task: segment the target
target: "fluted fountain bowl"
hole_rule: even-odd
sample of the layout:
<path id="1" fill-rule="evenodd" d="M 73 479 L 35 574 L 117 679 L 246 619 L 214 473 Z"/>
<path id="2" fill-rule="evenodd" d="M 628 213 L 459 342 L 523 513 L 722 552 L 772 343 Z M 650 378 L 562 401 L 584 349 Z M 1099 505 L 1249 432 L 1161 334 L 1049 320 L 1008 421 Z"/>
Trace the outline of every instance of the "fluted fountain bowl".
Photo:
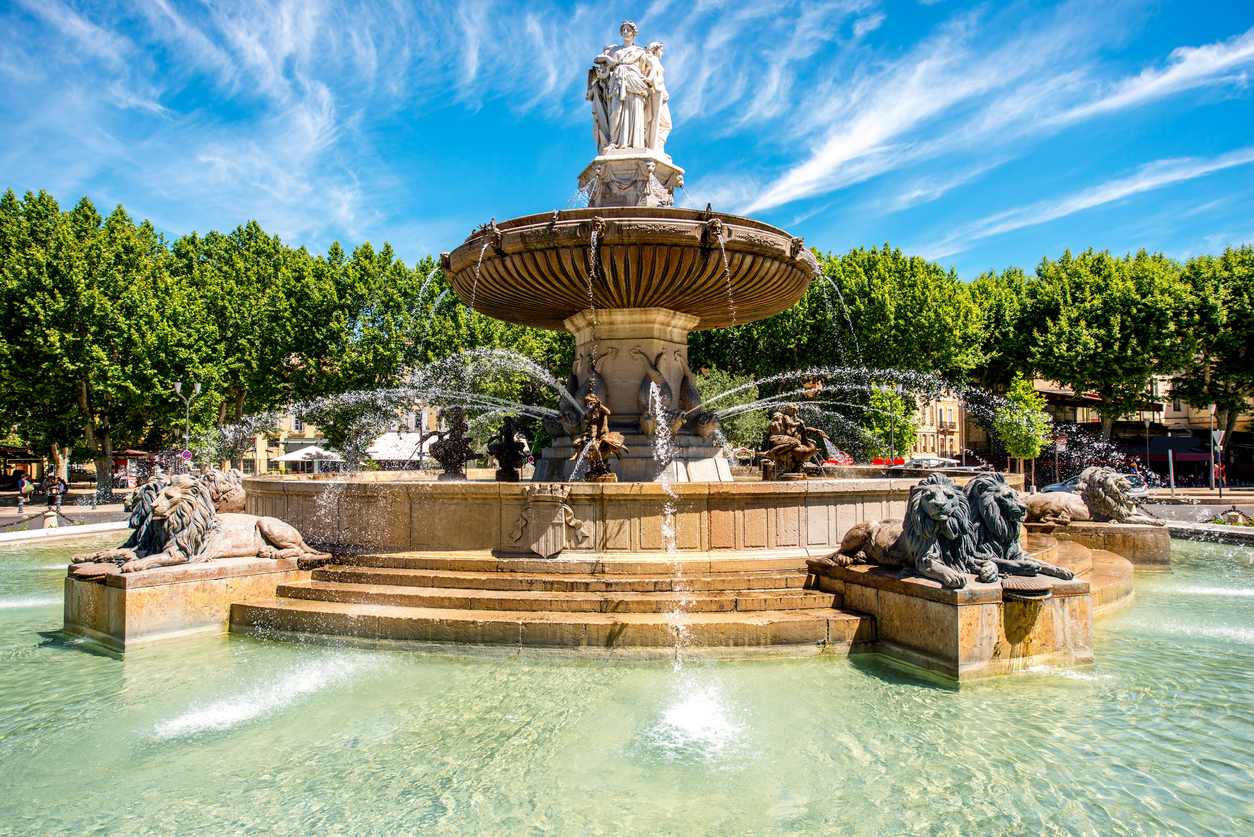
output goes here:
<path id="1" fill-rule="evenodd" d="M 670 309 L 700 318 L 695 331 L 758 321 L 787 309 L 802 297 L 820 267 L 801 239 L 756 220 L 714 212 L 669 208 L 606 207 L 530 215 L 478 229 L 451 253 L 442 255 L 442 264 L 454 290 L 465 303 L 481 313 L 510 323 L 561 331 L 566 318 L 589 309 Z M 596 267 L 590 289 L 589 275 L 594 259 Z"/>

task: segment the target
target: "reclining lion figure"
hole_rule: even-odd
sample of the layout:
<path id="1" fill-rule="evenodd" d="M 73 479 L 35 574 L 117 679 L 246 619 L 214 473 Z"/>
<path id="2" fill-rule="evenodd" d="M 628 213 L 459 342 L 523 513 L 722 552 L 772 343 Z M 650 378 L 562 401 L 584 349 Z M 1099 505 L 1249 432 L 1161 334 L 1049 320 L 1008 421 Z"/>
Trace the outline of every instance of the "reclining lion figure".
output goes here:
<path id="1" fill-rule="evenodd" d="M 956 589 L 966 586 L 966 566 L 961 556 L 962 545 L 970 525 L 970 511 L 966 496 L 954 482 L 942 474 L 932 474 L 911 488 L 903 520 L 865 521 L 854 526 L 845 535 L 837 552 L 815 562 L 821 565 L 838 566 L 866 563 L 903 568 L 917 575 L 936 580 L 946 587 Z M 981 580 L 992 581 L 996 579 L 996 568 L 988 567 L 981 575 Z"/>
<path id="2" fill-rule="evenodd" d="M 848 530 L 838 552 L 814 562 L 819 565 L 842 566 L 864 563 L 901 568 L 955 590 L 966 586 L 968 573 L 983 582 L 996 582 L 1002 575 L 1029 576 L 1043 574 L 1070 580 L 1072 571 L 1034 559 L 1023 550 L 1018 541 L 1020 526 L 1027 510 L 1000 474 L 987 474 L 972 480 L 964 491 L 945 475 L 934 473 L 912 488 L 903 520 L 865 521 Z"/>
<path id="3" fill-rule="evenodd" d="M 1092 465 L 1081 473 L 1076 492 L 1055 492 L 1026 495 L 1027 521 L 1063 525 L 1076 521 L 1112 522 L 1161 526 L 1165 525 L 1165 521 L 1139 512 L 1136 504 L 1130 495 L 1131 486 L 1125 478 L 1112 468 Z"/>
<path id="4" fill-rule="evenodd" d="M 134 495 L 131 523 L 135 525 L 145 508 L 149 509 L 147 518 L 139 521 L 136 531 L 123 547 L 74 556 L 71 570 L 74 577 L 89 578 L 121 572 L 130 573 L 159 567 L 229 558 L 254 556 L 267 559 L 329 559 L 330 555 L 317 552 L 307 545 L 296 529 L 276 518 L 234 513 L 216 514 L 209 487 L 191 476 L 182 475 L 171 478 L 160 477 L 148 483 Z"/>
<path id="5" fill-rule="evenodd" d="M 1041 574 L 1066 579 L 1075 577 L 1072 571 L 1031 557 L 1020 544 L 1021 525 L 1027 516 L 1027 507 L 1017 492 L 1009 486 L 1002 473 L 986 472 L 978 475 L 968 482 L 964 490 L 970 511 L 971 522 L 964 547 L 965 557 L 977 565 L 992 561 L 1000 574 L 1031 576 Z"/>
<path id="6" fill-rule="evenodd" d="M 201 479 L 209 488 L 215 510 L 219 514 L 229 512 L 244 512 L 246 496 L 243 484 L 243 474 L 240 469 L 234 468 L 224 471 L 215 466 L 202 475 Z"/>

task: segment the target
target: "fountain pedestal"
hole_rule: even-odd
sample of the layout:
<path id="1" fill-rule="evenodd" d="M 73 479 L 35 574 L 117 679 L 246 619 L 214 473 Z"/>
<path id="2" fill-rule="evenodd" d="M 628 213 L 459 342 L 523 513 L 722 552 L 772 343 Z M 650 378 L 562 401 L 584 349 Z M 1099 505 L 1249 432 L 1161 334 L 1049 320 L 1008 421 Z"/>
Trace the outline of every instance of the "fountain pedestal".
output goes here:
<path id="1" fill-rule="evenodd" d="M 590 207 L 670 207 L 674 204 L 673 189 L 682 187 L 684 170 L 674 165 L 668 156 L 647 149 L 607 149 L 605 153 L 595 158 L 578 177 L 580 191 L 588 193 Z"/>

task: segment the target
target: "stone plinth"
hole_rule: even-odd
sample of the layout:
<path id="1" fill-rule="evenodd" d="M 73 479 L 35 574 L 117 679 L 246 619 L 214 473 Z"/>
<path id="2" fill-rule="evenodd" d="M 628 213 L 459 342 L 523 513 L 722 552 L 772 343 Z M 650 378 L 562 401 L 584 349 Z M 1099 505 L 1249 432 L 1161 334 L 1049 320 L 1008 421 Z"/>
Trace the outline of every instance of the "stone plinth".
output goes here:
<path id="1" fill-rule="evenodd" d="M 308 579 L 311 572 L 298 569 L 297 560 L 266 560 L 255 558 L 237 558 L 84 580 L 66 577 L 63 626 L 67 633 L 84 635 L 116 650 L 127 650 L 153 642 L 195 634 L 227 632 L 231 603 L 272 598 L 278 585 Z"/>
<path id="2" fill-rule="evenodd" d="M 1074 522 L 1064 525 L 1037 523 L 1025 523 L 1025 529 L 1030 533 L 1048 535 L 1059 540 L 1077 543 L 1090 549 L 1104 550 L 1126 558 L 1134 567 L 1137 572 L 1167 572 L 1171 571 L 1170 548 L 1171 535 L 1167 527 L 1131 524 L 1088 522 Z"/>
<path id="3" fill-rule="evenodd" d="M 930 579 L 905 577 L 884 568 L 869 566 L 813 568 L 812 586 L 840 597 L 845 608 L 874 615 L 877 634 L 875 652 L 961 682 L 1021 670 L 1034 665 L 1072 665 L 1093 661 L 1092 615 L 1089 582 L 1078 579 L 1067 581 L 1052 578 L 1052 597 L 1041 602 L 1004 601 L 999 583 L 984 584 L 969 575 L 967 586 L 954 591 Z"/>
<path id="4" fill-rule="evenodd" d="M 674 190 L 683 186 L 684 170 L 674 165 L 668 155 L 661 155 L 646 149 L 608 149 L 605 153 L 595 158 L 578 177 L 579 189 L 589 195 L 589 207 L 669 207 L 674 205 Z"/>
<path id="5" fill-rule="evenodd" d="M 716 451 L 711 441 L 685 434 L 674 437 L 671 441 L 672 456 L 666 470 L 670 483 L 707 482 L 733 482 L 732 473 L 727 461 L 720 456 L 715 456 Z M 615 458 L 611 459 L 610 466 L 621 482 L 648 482 L 660 480 L 662 468 L 654 457 L 653 438 L 637 433 L 624 433 L 629 452 L 621 461 Z M 540 482 L 570 480 L 575 463 L 569 459 L 573 451 L 569 438 L 559 436 L 535 463 L 534 480 Z"/>

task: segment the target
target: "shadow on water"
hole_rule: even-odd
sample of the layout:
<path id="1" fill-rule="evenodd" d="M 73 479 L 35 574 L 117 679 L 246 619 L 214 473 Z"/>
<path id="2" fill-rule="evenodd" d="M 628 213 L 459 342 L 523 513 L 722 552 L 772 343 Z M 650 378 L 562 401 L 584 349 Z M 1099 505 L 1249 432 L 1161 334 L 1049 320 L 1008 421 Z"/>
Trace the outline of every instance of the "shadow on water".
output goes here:
<path id="1" fill-rule="evenodd" d="M 909 686 L 938 690 L 957 692 L 960 684 L 943 676 L 876 653 L 852 654 L 849 658 L 850 665 L 860 673 L 873 677 L 888 685 Z"/>
<path id="2" fill-rule="evenodd" d="M 64 630 L 54 630 L 52 631 L 41 631 L 37 633 L 43 640 L 37 644 L 39 648 L 57 649 L 83 652 L 94 656 L 105 657 L 119 661 L 123 660 L 124 656 L 122 652 L 112 649 L 96 641 L 84 636 L 67 634 Z"/>

